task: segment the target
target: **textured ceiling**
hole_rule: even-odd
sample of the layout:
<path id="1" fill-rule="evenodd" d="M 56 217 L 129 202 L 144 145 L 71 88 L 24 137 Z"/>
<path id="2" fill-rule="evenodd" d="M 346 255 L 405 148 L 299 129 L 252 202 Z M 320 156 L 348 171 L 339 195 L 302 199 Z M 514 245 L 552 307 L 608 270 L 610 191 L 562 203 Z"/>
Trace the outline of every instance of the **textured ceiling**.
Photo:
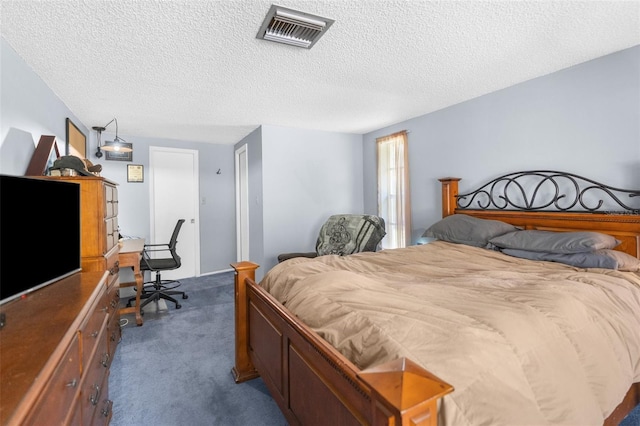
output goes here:
<path id="1" fill-rule="evenodd" d="M 361 134 L 415 117 L 607 54 L 640 44 L 640 1 L 450 1 L 286 0 L 275 4 L 334 19 L 335 23 L 311 50 L 256 39 L 257 32 L 272 2 L 263 0 L 99 1 L 1 1 L 0 28 L 3 37 L 87 127 L 103 125 L 116 116 L 121 135 L 155 137 L 220 143 L 236 143 L 259 125 L 265 124 Z"/>

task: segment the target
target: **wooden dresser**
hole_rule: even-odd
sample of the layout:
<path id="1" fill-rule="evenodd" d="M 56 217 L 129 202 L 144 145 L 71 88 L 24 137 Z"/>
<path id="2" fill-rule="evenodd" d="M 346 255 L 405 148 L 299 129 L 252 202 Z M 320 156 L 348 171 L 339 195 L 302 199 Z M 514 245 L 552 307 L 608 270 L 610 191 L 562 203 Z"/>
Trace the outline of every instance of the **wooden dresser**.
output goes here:
<path id="1" fill-rule="evenodd" d="M 111 402 L 108 398 L 109 356 L 106 339 L 108 315 L 107 283 L 109 279 L 109 271 L 78 273 L 3 305 L 2 311 L 6 316 L 6 325 L 1 329 L 0 362 L 1 379 L 0 386 L 0 424 L 5 425 L 105 425 L 109 423 L 112 413 Z"/>
<path id="2" fill-rule="evenodd" d="M 119 306 L 119 273 L 118 256 L 119 252 L 118 207 L 118 195 L 116 183 L 100 177 L 73 176 L 75 177 L 47 177 L 47 179 L 56 179 L 81 184 L 81 264 L 83 272 L 94 271 L 109 271 L 110 277 L 107 283 L 107 298 L 109 302 L 109 320 L 107 327 L 109 363 L 113 356 L 121 336 Z"/>
<path id="3" fill-rule="evenodd" d="M 97 425 L 108 424 L 111 418 L 111 402 L 108 397 L 108 379 L 111 362 L 121 335 L 119 307 L 118 222 L 118 201 L 117 184 L 101 177 L 41 177 L 78 183 L 80 187 L 81 217 L 81 262 L 82 272 L 32 293 L 25 298 L 12 301 L 1 307 L 7 318 L 7 323 L 1 331 L 0 358 L 2 379 L 0 399 L 0 424 L 40 425 L 46 424 Z"/>

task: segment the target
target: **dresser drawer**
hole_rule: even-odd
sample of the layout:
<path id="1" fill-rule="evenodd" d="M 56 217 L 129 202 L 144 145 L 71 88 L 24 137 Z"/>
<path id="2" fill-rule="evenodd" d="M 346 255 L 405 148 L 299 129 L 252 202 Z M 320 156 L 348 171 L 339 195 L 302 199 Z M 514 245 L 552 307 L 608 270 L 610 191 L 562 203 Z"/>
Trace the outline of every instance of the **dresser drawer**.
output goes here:
<path id="1" fill-rule="evenodd" d="M 107 388 L 105 386 L 107 383 L 106 379 L 108 371 L 108 358 L 106 334 L 106 322 L 98 336 L 98 343 L 90 358 L 85 370 L 81 391 L 81 401 L 82 425 L 90 425 L 98 407 L 108 394 Z"/>
<path id="2" fill-rule="evenodd" d="M 105 206 L 104 204 L 105 218 L 117 216 L 118 212 L 118 196 L 116 187 L 105 183 L 104 188 L 104 198 Z"/>
<path id="3" fill-rule="evenodd" d="M 109 372 L 108 370 L 103 380 L 101 391 L 101 396 L 100 400 L 96 406 L 91 426 L 107 426 L 111 420 L 112 414 L 112 409 L 113 403 L 108 397 L 108 392 Z"/>
<path id="4" fill-rule="evenodd" d="M 82 348 L 82 368 L 83 376 L 97 346 L 101 343 L 100 335 L 106 344 L 106 338 L 104 335 L 104 329 L 106 329 L 107 313 L 108 312 L 106 296 L 106 288 L 104 288 L 93 307 L 88 317 L 79 330 Z"/>
<path id="5" fill-rule="evenodd" d="M 69 426 L 82 426 L 81 405 L 81 400 L 80 402 L 81 395 L 80 391 L 74 401 L 71 411 L 68 416 L 68 419 L 65 424 Z"/>
<path id="6" fill-rule="evenodd" d="M 119 287 L 119 277 L 117 276 L 109 282 L 107 289 L 106 296 L 107 305 L 108 309 L 108 314 L 112 317 L 116 316 L 119 312 L 119 304 L 120 300 Z"/>
<path id="7" fill-rule="evenodd" d="M 113 358 L 118 343 L 119 343 L 121 336 L 120 317 L 119 304 L 120 300 L 119 291 L 119 280 L 115 280 L 113 284 L 109 286 L 107 290 L 108 312 L 109 314 L 107 326 L 107 341 L 109 357 L 109 363 Z"/>
<path id="8" fill-rule="evenodd" d="M 80 362 L 80 348 L 78 335 L 76 334 L 64 355 L 55 369 L 49 381 L 45 387 L 40 397 L 39 401 L 31 412 L 24 424 L 29 425 L 59 424 L 63 424 L 68 416 L 75 398 L 80 391 L 80 381 L 81 377 Z"/>
<path id="9" fill-rule="evenodd" d="M 111 286 L 114 281 L 114 279 L 118 277 L 119 269 L 119 247 L 114 247 L 106 253 L 105 256 L 105 261 L 106 263 L 103 269 L 109 271 L 109 276 L 107 280 L 107 284 Z"/>
<path id="10" fill-rule="evenodd" d="M 116 348 L 120 341 L 121 337 L 121 330 L 119 318 L 110 318 L 107 327 L 107 340 L 109 360 L 109 366 L 115 355 Z"/>
<path id="11" fill-rule="evenodd" d="M 105 249 L 105 253 L 112 249 L 112 248 L 118 244 L 119 240 L 118 221 L 117 217 L 112 217 L 105 220 L 105 243 L 106 245 Z"/>

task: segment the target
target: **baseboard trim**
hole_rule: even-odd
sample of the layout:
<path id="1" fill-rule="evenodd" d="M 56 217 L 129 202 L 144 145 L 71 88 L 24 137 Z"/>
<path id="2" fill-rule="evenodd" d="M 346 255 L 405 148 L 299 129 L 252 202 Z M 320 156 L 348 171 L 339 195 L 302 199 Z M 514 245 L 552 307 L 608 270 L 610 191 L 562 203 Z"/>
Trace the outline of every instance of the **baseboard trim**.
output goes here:
<path id="1" fill-rule="evenodd" d="M 201 273 L 198 277 L 206 276 L 211 275 L 215 275 L 235 271 L 231 268 L 227 269 L 221 270 L 205 273 Z"/>

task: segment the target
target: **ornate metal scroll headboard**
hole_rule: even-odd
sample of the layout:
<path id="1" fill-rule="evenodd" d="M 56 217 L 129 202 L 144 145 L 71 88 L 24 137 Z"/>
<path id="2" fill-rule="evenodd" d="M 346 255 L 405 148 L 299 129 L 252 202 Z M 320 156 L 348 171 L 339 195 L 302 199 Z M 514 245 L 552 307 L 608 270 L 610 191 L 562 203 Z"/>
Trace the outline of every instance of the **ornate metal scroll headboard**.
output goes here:
<path id="1" fill-rule="evenodd" d="M 506 210 L 545 211 L 545 210 L 560 211 L 578 210 L 592 212 L 610 212 L 622 208 L 625 212 L 633 214 L 640 214 L 640 189 L 632 190 L 619 189 L 570 173 L 554 171 L 524 171 L 504 175 L 489 182 L 474 191 L 457 196 L 457 209 Z"/>

